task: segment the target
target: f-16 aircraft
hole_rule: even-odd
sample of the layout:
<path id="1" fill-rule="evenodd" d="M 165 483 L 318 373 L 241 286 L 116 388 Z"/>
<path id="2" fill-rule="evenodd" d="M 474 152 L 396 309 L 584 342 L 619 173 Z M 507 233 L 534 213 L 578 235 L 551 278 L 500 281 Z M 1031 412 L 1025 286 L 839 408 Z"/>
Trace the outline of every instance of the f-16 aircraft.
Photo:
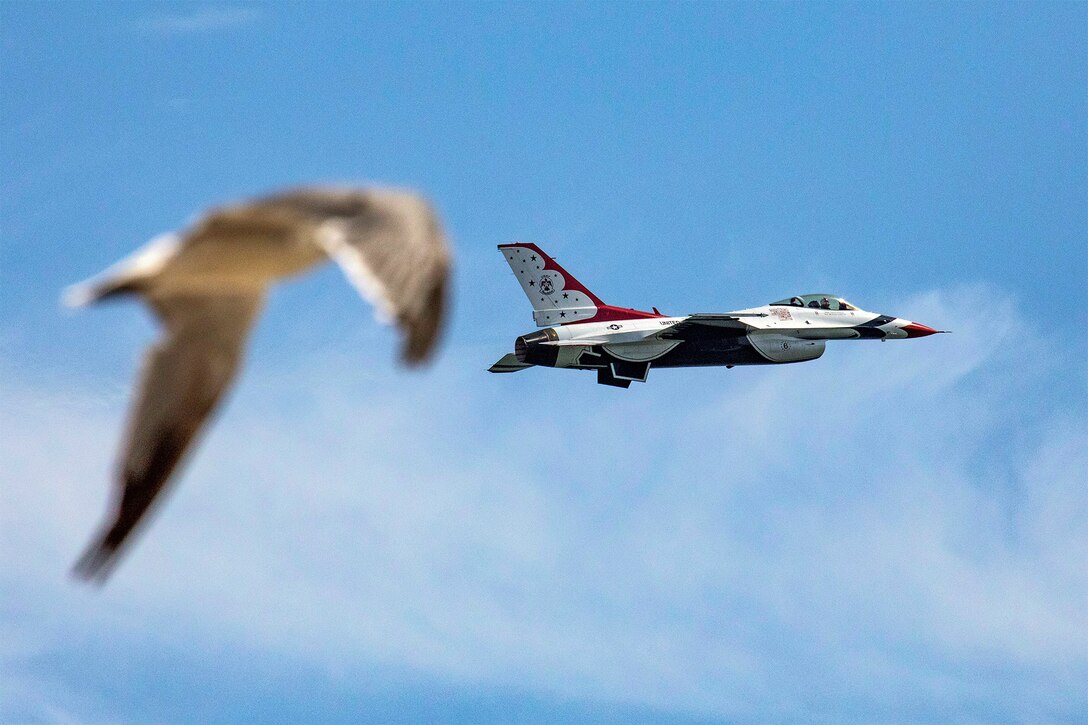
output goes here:
<path id="1" fill-rule="evenodd" d="M 915 338 L 945 332 L 901 318 L 865 311 L 831 293 L 798 295 L 757 307 L 726 313 L 701 313 L 683 316 L 666 316 L 657 310 L 647 311 L 608 306 L 534 243 L 513 243 L 498 246 L 532 305 L 534 321 L 544 329 L 517 337 L 513 353 L 507 354 L 488 370 L 495 373 L 512 373 L 534 366 L 596 371 L 598 384 L 627 388 L 633 381 L 645 382 L 651 368 L 779 364 L 814 360 L 824 353 L 826 340 Z"/>

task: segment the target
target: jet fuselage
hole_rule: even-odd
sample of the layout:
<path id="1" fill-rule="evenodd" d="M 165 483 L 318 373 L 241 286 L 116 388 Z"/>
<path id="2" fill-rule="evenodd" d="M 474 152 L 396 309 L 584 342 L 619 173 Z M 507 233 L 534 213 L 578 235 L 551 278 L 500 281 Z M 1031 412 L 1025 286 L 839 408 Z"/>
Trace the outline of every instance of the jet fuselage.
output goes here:
<path id="1" fill-rule="evenodd" d="M 517 337 L 514 354 L 506 356 L 492 367 L 491 372 L 512 372 L 532 366 L 598 370 L 598 383 L 627 387 L 631 381 L 645 381 L 650 368 L 782 364 L 816 359 L 824 353 L 826 340 L 873 339 L 903 339 L 934 334 L 937 330 L 900 318 L 864 311 L 834 295 L 800 295 L 763 306 L 724 313 L 706 313 L 678 316 L 612 307 L 604 304 L 534 244 L 500 245 L 534 308 L 536 322 L 582 316 L 587 322 L 566 322 Z"/>

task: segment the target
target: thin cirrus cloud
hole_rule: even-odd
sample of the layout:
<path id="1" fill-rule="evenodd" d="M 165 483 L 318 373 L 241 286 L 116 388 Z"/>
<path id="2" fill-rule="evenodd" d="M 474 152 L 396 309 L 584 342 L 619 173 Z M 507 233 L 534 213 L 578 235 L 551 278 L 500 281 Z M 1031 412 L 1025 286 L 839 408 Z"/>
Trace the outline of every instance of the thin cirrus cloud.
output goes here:
<path id="1" fill-rule="evenodd" d="M 162 14 L 140 19 L 135 22 L 135 27 L 140 30 L 165 34 L 195 34 L 238 29 L 256 24 L 262 17 L 262 10 L 252 7 L 205 7 L 184 14 L 178 13 Z"/>
<path id="2" fill-rule="evenodd" d="M 1046 335 L 1034 335 L 1012 302 L 991 290 L 963 287 L 904 300 L 894 308 L 956 331 L 924 342 L 831 344 L 824 359 L 804 365 L 727 371 L 663 371 L 635 391 L 600 390 L 587 375 L 539 370 L 492 378 L 479 372 L 494 352 L 454 347 L 427 377 L 361 367 L 355 358 L 314 354 L 286 369 L 268 369 L 258 360 L 171 499 L 106 590 L 96 597 L 68 585 L 62 573 L 101 511 L 122 399 L 97 400 L 80 385 L 1 387 L 3 411 L 24 411 L 0 446 L 6 465 L 0 528 L 4 601 L 20 600 L 19 638 L 4 637 L 3 678 L 26 691 L 67 693 L 49 705 L 80 719 L 155 719 L 155 712 L 125 713 L 71 674 L 87 642 L 138 639 L 152 631 L 164 649 L 214 674 L 220 653 L 193 650 L 193 635 L 236 652 L 269 653 L 340 675 L 340 695 L 356 692 L 351 672 L 405 670 L 469 689 L 516 687 L 576 701 L 618 703 L 713 717 L 857 718 L 859 713 L 913 718 L 1050 719 L 1083 713 L 1088 537 L 1081 472 L 1088 466 L 1084 411 L 1075 404 L 1038 410 L 1034 401 L 1066 361 Z M 1022 365 L 1024 348 L 1056 353 L 1033 366 Z M 127 662 L 123 649 L 104 648 L 114 667 Z M 985 321 L 960 314 L 984 305 Z"/>

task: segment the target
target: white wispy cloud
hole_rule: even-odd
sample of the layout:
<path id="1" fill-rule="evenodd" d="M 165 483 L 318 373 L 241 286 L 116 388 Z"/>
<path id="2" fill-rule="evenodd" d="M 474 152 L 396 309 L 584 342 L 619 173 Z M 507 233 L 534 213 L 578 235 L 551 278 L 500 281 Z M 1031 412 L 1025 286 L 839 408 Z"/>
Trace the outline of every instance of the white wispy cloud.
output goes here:
<path id="1" fill-rule="evenodd" d="M 260 21 L 263 15 L 262 11 L 255 7 L 205 7 L 186 13 L 177 13 L 161 14 L 136 20 L 135 25 L 139 30 L 167 34 L 195 34 L 229 30 L 251 26 Z"/>
<path id="2" fill-rule="evenodd" d="M 1047 349 L 1007 301 L 990 289 L 964 288 L 906 299 L 896 310 L 944 326 L 961 309 L 991 309 L 986 319 L 959 319 L 955 334 L 909 342 L 831 344 L 823 360 L 796 366 L 726 371 L 657 371 L 648 385 L 623 392 L 600 388 L 586 374 L 535 370 L 504 377 L 482 377 L 492 354 L 454 349 L 430 376 L 404 376 L 348 358 L 310 356 L 287 369 L 265 370 L 258 361 L 166 507 L 106 589 L 95 595 L 67 582 L 63 573 L 102 513 L 121 405 L 76 391 L 7 384 L 0 388 L 2 481 L 0 576 L 5 598 L 22 601 L 21 640 L 4 639 L 4 673 L 25 682 L 24 662 L 36 654 L 65 652 L 71 634 L 139 639 L 149 631 L 178 649 L 201 635 L 302 659 L 339 671 L 361 662 L 413 668 L 447 680 L 512 685 L 579 698 L 688 709 L 724 717 L 847 717 L 926 702 L 922 720 L 953 712 L 1022 718 L 1084 709 L 1079 683 L 1088 670 L 1085 598 L 1088 593 L 1088 496 L 1078 478 L 1088 466 L 1088 434 L 1082 406 L 1036 411 L 1032 401 L 1053 371 L 1021 364 L 1022 349 Z"/>

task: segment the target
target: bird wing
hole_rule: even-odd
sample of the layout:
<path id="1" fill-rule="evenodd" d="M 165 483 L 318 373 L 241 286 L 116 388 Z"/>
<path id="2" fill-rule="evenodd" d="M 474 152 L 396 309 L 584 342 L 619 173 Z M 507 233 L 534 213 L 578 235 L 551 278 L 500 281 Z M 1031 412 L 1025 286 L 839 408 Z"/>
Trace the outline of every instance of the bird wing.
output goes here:
<path id="1" fill-rule="evenodd" d="M 362 296 L 375 305 L 381 318 L 396 321 L 406 337 L 401 359 L 410 364 L 420 363 L 429 356 L 438 337 L 444 314 L 450 263 L 450 254 L 440 221 L 429 203 L 414 193 L 389 189 L 319 189 L 311 188 L 288 193 L 264 200 L 262 204 L 303 214 L 315 222 L 312 241 L 337 263 Z"/>
<path id="2" fill-rule="evenodd" d="M 445 309 L 450 254 L 439 219 L 429 203 L 415 192 L 378 187 L 360 188 L 305 187 L 210 211 L 186 238 L 186 248 L 191 251 L 207 241 L 219 249 L 224 239 L 235 241 L 244 237 L 290 238 L 303 245 L 302 256 L 309 250 L 317 260 L 324 256 L 334 260 L 363 297 L 375 305 L 380 320 L 397 322 L 405 337 L 402 359 L 412 365 L 428 358 L 439 335 Z"/>
<path id="3" fill-rule="evenodd" d="M 124 543 L 149 510 L 235 376 L 250 327 L 263 302 L 263 293 L 157 297 L 147 298 L 165 326 L 163 338 L 149 349 L 145 362 L 140 389 L 131 410 L 126 439 L 115 482 L 113 513 L 76 564 L 73 572 L 85 579 L 103 582 L 115 564 Z"/>

